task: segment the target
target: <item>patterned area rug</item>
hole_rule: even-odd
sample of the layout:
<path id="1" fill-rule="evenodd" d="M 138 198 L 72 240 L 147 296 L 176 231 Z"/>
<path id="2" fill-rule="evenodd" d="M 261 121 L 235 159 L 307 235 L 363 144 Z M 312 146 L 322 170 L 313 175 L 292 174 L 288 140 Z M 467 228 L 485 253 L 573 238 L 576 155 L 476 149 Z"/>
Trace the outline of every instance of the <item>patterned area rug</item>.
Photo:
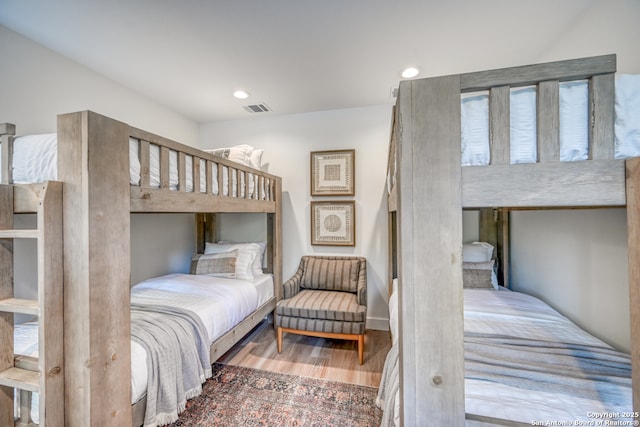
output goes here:
<path id="1" fill-rule="evenodd" d="M 187 408 L 172 426 L 262 426 L 269 427 L 284 426 L 288 427 L 317 426 L 355 426 L 380 426 L 382 411 L 375 406 L 376 388 L 289 375 L 235 366 L 213 363 L 213 377 L 203 385 L 203 394 L 187 402 Z"/>

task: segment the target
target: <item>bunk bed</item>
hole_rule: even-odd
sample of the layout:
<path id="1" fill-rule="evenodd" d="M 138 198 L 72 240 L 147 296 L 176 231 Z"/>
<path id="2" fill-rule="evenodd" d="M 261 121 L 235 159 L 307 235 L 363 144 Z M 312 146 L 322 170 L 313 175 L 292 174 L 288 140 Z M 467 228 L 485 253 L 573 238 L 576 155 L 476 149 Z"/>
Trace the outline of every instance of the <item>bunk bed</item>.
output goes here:
<path id="1" fill-rule="evenodd" d="M 399 389 L 397 412 L 399 425 L 412 426 L 424 424 L 455 426 L 470 425 L 529 425 L 537 419 L 509 419 L 508 415 L 480 416 L 465 411 L 465 389 L 475 390 L 465 379 L 466 332 L 473 315 L 467 289 L 463 290 L 462 209 L 479 209 L 480 238 L 496 246 L 499 283 L 506 287 L 509 279 L 509 209 L 625 207 L 627 211 L 630 301 L 622 302 L 630 305 L 631 355 L 620 354 L 622 370 L 630 374 L 621 388 L 628 390 L 626 414 L 608 414 L 594 407 L 595 414 L 582 414 L 584 423 L 615 422 L 617 415 L 632 423 L 640 408 L 640 235 L 639 199 L 640 158 L 619 149 L 624 142 L 617 133 L 621 118 L 615 102 L 616 78 L 616 55 L 594 57 L 401 82 L 393 116 L 387 181 L 389 214 L 390 284 L 396 282 L 397 292 L 391 292 L 391 301 L 397 300 L 397 346 L 389 355 L 385 371 L 395 370 Z M 563 133 L 563 85 L 584 84 L 586 95 L 582 140 L 587 144 L 577 157 L 562 151 L 577 133 Z M 517 146 L 511 145 L 517 136 L 512 130 L 514 93 L 527 90 L 534 94 L 528 101 L 534 115 L 528 126 L 535 133 L 527 138 L 534 149 L 527 160 L 518 161 Z M 484 98 L 486 153 L 469 157 L 469 134 L 464 121 L 466 100 Z M 470 290 L 483 296 L 475 299 L 492 300 L 487 295 L 518 294 L 508 290 Z M 389 406 L 395 397 L 387 394 L 390 383 L 382 383 L 381 396 Z M 537 421 L 575 423 L 577 419 L 557 420 L 553 416 Z M 638 112 L 626 119 L 638 129 Z M 492 397 L 498 405 L 505 400 L 497 395 Z M 435 236 L 416 240 L 414 236 Z M 500 354 L 493 363 L 500 365 Z M 521 406 L 526 414 L 527 401 Z"/>
<path id="2" fill-rule="evenodd" d="M 208 348 L 210 360 L 215 361 L 273 310 L 280 297 L 281 267 L 281 178 L 265 172 L 170 140 L 89 111 L 59 115 L 54 152 L 58 167 L 55 180 L 36 184 L 12 184 L 14 125 L 0 125 L 2 164 L 0 192 L 3 207 L 0 219 L 0 264 L 3 273 L 0 285 L 0 312 L 5 320 L 0 327 L 2 371 L 0 375 L 2 425 L 13 424 L 13 388 L 23 390 L 20 401 L 22 417 L 16 425 L 29 426 L 29 392 L 40 392 L 40 422 L 46 426 L 139 425 L 143 423 L 146 403 L 144 397 L 131 405 L 131 319 L 129 315 L 133 292 L 130 282 L 130 213 L 195 213 L 196 254 L 210 253 L 208 245 L 216 240 L 216 213 L 266 213 L 267 232 L 265 273 L 269 274 L 269 291 L 259 304 L 227 331 L 220 332 Z M 39 301 L 16 300 L 13 296 L 13 238 L 38 238 Z M 39 358 L 13 357 L 13 313 L 28 313 L 39 317 Z M 13 214 L 38 213 L 38 230 L 13 230 Z"/>

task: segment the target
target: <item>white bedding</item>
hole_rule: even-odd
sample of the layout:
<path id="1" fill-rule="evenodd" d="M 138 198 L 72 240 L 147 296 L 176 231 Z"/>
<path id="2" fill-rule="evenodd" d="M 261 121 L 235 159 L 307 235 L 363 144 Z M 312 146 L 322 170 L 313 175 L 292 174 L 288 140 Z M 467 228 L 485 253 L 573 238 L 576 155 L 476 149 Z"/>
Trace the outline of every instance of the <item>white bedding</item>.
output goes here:
<path id="1" fill-rule="evenodd" d="M 559 98 L 560 122 L 560 161 L 586 160 L 588 156 L 588 122 L 589 101 L 587 80 L 560 82 Z M 636 118 L 640 116 L 640 75 L 617 74 L 615 85 L 615 159 L 640 156 L 640 124 Z M 487 92 L 478 92 L 461 96 L 462 165 L 467 166 L 490 164 L 489 141 L 489 96 Z M 536 87 L 524 87 L 510 90 L 510 163 L 535 163 L 537 158 L 536 127 Z"/>
<path id="2" fill-rule="evenodd" d="M 17 184 L 25 184 L 56 180 L 57 176 L 57 134 L 52 134 L 18 136 L 14 139 L 13 168 L 13 182 Z M 139 140 L 130 137 L 129 142 L 130 174 L 130 185 L 140 185 Z M 150 144 L 150 187 L 155 188 L 160 188 L 160 147 L 155 144 Z M 179 185 L 178 162 L 178 153 L 170 149 L 169 156 L 169 185 L 172 190 L 177 190 Z M 245 179 L 245 174 L 240 174 L 240 197 L 244 197 L 246 180 L 250 198 L 258 198 L 254 190 L 258 188 L 257 177 L 250 172 Z M 186 191 L 190 192 L 194 190 L 193 175 L 193 156 L 185 156 L 185 183 Z M 222 195 L 229 196 L 229 174 L 227 166 L 223 166 L 223 172 Z M 219 194 L 218 171 L 218 165 L 213 163 L 212 194 Z M 232 197 L 238 197 L 237 184 L 238 171 L 233 169 L 231 173 L 232 185 Z M 206 192 L 206 174 L 201 172 L 199 186 L 200 192 Z M 206 164 L 201 158 L 200 163 L 200 170 L 204 172 Z M 262 189 L 263 199 L 266 198 L 264 182 L 260 182 Z M 3 163 L 0 157 L 0 170 Z"/>
<path id="3" fill-rule="evenodd" d="M 201 318 L 207 330 L 211 344 L 273 296 L 273 277 L 269 274 L 256 275 L 253 281 L 248 281 L 223 278 L 206 275 L 172 274 L 146 280 L 134 286 L 131 290 L 131 303 L 170 305 L 191 310 Z M 131 340 L 131 368 L 132 374 L 131 383 L 132 403 L 136 402 L 145 394 L 147 381 L 146 353 L 142 346 Z M 14 352 L 18 354 L 37 357 L 38 351 L 38 338 L 37 323 L 31 322 L 14 326 Z M 32 417 L 37 423 L 38 417 L 38 395 L 34 392 L 32 404 Z"/>
<path id="4" fill-rule="evenodd" d="M 465 409 L 467 413 L 495 418 L 518 421 L 528 424 L 558 421 L 574 424 L 578 421 L 589 422 L 595 420 L 588 414 L 599 413 L 623 413 L 631 411 L 632 402 L 630 357 L 626 354 L 618 352 L 583 330 L 566 318 L 538 299 L 522 293 L 481 289 L 464 289 L 465 340 L 478 335 L 522 339 L 526 342 L 542 343 L 562 348 L 568 345 L 573 347 L 576 354 L 585 349 L 594 349 L 581 358 L 576 358 L 577 372 L 581 371 L 585 358 L 589 359 L 597 353 L 606 354 L 606 359 L 602 356 L 597 356 L 603 366 L 613 366 L 625 375 L 608 377 L 601 381 L 594 380 L 584 381 L 584 394 L 580 396 L 551 391 L 551 386 L 541 379 L 541 387 L 522 388 L 488 378 L 465 374 Z M 398 373 L 386 368 L 398 362 L 388 358 L 385 364 L 378 404 L 388 413 L 383 414 L 383 426 L 398 425 L 399 405 L 399 393 L 396 389 L 398 384 L 390 375 Z M 397 298 L 395 290 L 390 299 L 390 325 L 392 330 L 397 330 Z M 499 366 L 506 362 L 498 357 L 482 362 Z M 538 379 L 538 375 L 525 370 L 523 376 Z M 532 351 L 523 346 L 522 352 Z M 497 354 L 505 351 L 496 347 Z M 394 336 L 394 347 L 398 343 Z M 599 398 L 592 398 L 595 393 Z"/>

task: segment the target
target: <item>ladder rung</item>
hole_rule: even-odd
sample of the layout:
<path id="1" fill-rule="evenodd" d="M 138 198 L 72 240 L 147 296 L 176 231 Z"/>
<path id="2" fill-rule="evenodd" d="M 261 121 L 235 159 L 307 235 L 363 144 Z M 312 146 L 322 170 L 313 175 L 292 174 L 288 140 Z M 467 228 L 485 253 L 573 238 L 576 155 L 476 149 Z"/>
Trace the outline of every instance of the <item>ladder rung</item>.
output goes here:
<path id="1" fill-rule="evenodd" d="M 25 314 L 35 315 L 38 316 L 40 312 L 37 300 L 20 299 L 12 298 L 0 300 L 0 312 L 5 312 Z"/>
<path id="2" fill-rule="evenodd" d="M 32 371 L 39 371 L 39 359 L 36 357 L 21 355 L 14 355 L 14 367 L 22 369 Z"/>
<path id="3" fill-rule="evenodd" d="M 0 373 L 0 385 L 35 392 L 39 392 L 40 387 L 39 382 L 39 372 L 32 371 L 14 367 L 12 367 Z"/>
<path id="4" fill-rule="evenodd" d="M 0 230 L 0 239 L 35 239 L 39 238 L 41 234 L 39 229 L 12 229 L 10 230 Z"/>

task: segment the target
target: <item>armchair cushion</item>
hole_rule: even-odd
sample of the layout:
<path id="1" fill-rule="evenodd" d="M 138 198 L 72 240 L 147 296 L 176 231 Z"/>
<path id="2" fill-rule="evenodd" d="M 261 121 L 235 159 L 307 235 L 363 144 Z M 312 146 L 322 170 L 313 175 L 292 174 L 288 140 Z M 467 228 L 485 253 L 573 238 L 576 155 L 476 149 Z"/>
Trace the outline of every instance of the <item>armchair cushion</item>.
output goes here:
<path id="1" fill-rule="evenodd" d="M 358 289 L 358 283 L 360 268 L 360 261 L 357 259 L 345 259 L 329 257 L 303 257 L 303 274 L 301 283 L 301 287 L 308 289 L 317 289 L 357 293 Z"/>
<path id="2" fill-rule="evenodd" d="M 282 316 L 300 318 L 328 320 L 347 322 L 366 322 L 366 307 L 357 303 L 355 294 L 344 292 L 335 291 L 313 290 L 306 289 L 301 291 L 292 298 L 281 300 L 276 309 L 277 315 Z"/>

